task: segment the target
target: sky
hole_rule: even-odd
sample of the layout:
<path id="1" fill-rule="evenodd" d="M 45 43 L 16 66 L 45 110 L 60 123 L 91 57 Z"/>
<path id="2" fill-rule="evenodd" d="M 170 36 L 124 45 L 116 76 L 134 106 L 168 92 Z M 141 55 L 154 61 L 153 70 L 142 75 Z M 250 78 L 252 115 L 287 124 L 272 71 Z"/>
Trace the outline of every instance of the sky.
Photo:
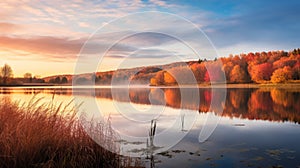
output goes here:
<path id="1" fill-rule="evenodd" d="M 300 14 L 300 1 L 296 0 L 283 1 L 275 0 L 223 0 L 197 1 L 189 0 L 185 1 L 175 0 L 136 0 L 132 1 L 104 0 L 70 0 L 66 1 L 56 0 L 49 1 L 43 0 L 1 0 L 0 5 L 0 67 L 7 63 L 12 67 L 15 77 L 21 77 L 27 72 L 43 77 L 58 74 L 73 74 L 80 56 L 90 59 L 85 65 L 93 64 L 98 65 L 98 70 L 102 71 L 125 67 L 152 65 L 177 61 L 178 55 L 193 60 L 192 53 L 181 43 L 184 41 L 191 45 L 193 49 L 202 52 L 205 45 L 196 46 L 204 40 L 204 34 L 216 50 L 216 54 L 211 54 L 211 57 L 227 56 L 231 54 L 236 54 L 260 51 L 281 50 L 287 51 L 300 47 L 300 24 L 299 20 Z M 159 15 L 141 14 L 148 11 L 155 11 L 162 12 L 167 15 L 178 16 L 177 20 L 172 19 L 167 20 Z M 85 43 L 92 38 L 92 42 L 86 53 L 80 52 Z M 89 57 L 101 54 L 105 54 L 100 64 Z M 118 41 L 108 52 L 97 50 L 102 50 L 110 44 L 114 44 Z M 195 27 L 202 31 L 202 36 L 196 31 Z M 179 34 L 177 39 L 170 35 Z M 86 72 L 91 69 L 87 68 L 81 72 Z M 153 31 L 161 33 L 148 33 Z M 149 31 L 143 34 L 143 30 Z"/>

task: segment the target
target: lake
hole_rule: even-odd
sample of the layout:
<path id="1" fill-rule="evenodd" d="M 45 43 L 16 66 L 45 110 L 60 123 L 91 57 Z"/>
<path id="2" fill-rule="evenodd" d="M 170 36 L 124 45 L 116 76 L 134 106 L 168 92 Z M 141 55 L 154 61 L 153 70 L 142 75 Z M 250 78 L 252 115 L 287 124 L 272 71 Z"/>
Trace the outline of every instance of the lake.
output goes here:
<path id="1" fill-rule="evenodd" d="M 166 87 L 162 88 L 154 87 L 119 88 L 103 87 L 91 88 L 79 87 L 73 90 L 71 86 L 55 87 L 8 87 L 0 89 L 0 98 L 12 99 L 12 101 L 29 102 L 35 94 L 36 99 L 42 97 L 41 103 L 49 103 L 53 102 L 58 105 L 61 101 L 65 104 L 73 100 L 73 104 L 81 104 L 78 116 L 84 116 L 85 120 L 92 119 L 97 122 L 105 123 L 115 130 L 117 135 L 115 141 L 119 146 L 122 154 L 137 157 L 141 157 L 146 167 L 270 167 L 275 166 L 280 167 L 300 167 L 300 90 L 291 88 L 287 89 L 281 88 L 221 88 L 213 90 L 209 88 L 172 88 Z M 205 137 L 203 142 L 199 142 L 200 136 Z M 203 130 L 208 130 L 202 135 Z"/>

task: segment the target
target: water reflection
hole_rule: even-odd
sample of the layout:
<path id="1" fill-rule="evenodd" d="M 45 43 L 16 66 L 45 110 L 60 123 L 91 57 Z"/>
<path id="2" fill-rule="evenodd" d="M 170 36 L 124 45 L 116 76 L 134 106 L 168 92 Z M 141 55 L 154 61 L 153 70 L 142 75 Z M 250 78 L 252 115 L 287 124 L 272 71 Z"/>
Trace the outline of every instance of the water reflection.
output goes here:
<path id="1" fill-rule="evenodd" d="M 224 105 L 222 116 L 235 117 L 253 120 L 284 121 L 291 121 L 296 123 L 300 123 L 300 91 L 296 91 L 285 89 L 250 89 L 227 89 L 227 98 Z M 173 88 L 153 88 L 149 89 L 131 89 L 129 93 L 130 101 L 139 104 L 150 104 L 149 93 L 155 101 L 152 101 L 152 104 L 156 104 L 158 105 L 166 103 L 167 106 L 174 108 L 183 108 L 191 110 L 195 110 L 201 112 L 218 111 L 219 105 L 211 104 L 213 98 L 216 103 L 222 103 L 222 94 L 218 91 L 213 95 L 211 89 L 199 89 L 200 102 L 195 102 L 192 90 L 187 88 L 183 89 Z M 98 97 L 112 99 L 109 88 L 105 90 L 96 90 L 96 96 Z M 123 94 L 117 94 L 119 95 L 114 97 L 117 101 L 128 101 Z M 181 100 L 181 94 L 183 93 L 191 95 L 183 100 Z M 163 96 L 161 92 L 157 90 L 163 90 Z"/>
<path id="2" fill-rule="evenodd" d="M 11 89 L 7 88 L 0 88 L 0 94 L 11 94 Z"/>
<path id="3" fill-rule="evenodd" d="M 110 88 L 101 88 L 93 89 L 82 88 L 74 90 L 71 88 L 57 87 L 59 88 L 0 88 L 0 97 L 12 98 L 12 101 L 21 99 L 28 100 L 37 93 L 51 101 L 54 94 L 58 102 L 64 101 L 69 102 L 74 94 L 85 99 L 85 106 L 88 113 L 92 115 L 98 114 L 97 108 L 91 105 L 91 101 L 96 101 L 104 112 L 104 118 L 107 117 L 108 125 L 118 131 L 120 135 L 119 143 L 123 151 L 127 151 L 138 156 L 143 156 L 149 159 L 149 163 L 148 167 L 166 167 L 165 165 L 172 167 L 180 165 L 183 167 L 198 167 L 202 165 L 209 168 L 212 160 L 221 167 L 225 164 L 230 164 L 226 167 L 243 167 L 254 163 L 262 167 L 270 167 L 279 163 L 291 167 L 298 165 L 299 152 L 298 141 L 299 143 L 300 101 L 300 91 L 293 89 L 263 88 L 258 89 L 252 88 L 227 89 L 225 102 L 222 100 L 222 88 L 213 93 L 211 89 L 207 88 L 200 88 L 197 101 L 194 89 L 185 88 L 180 90 L 179 88 L 131 88 L 128 92 L 121 88 L 117 89 L 117 94 L 113 95 Z M 214 133 L 206 143 L 199 144 L 196 138 L 199 134 L 200 129 L 202 131 L 205 120 L 211 114 L 217 116 L 223 116 L 221 121 Z M 133 103 L 133 106 L 146 110 L 142 110 L 138 113 L 131 111 L 129 113 L 120 115 L 115 108 L 112 99 L 122 104 L 126 104 Z M 171 137 L 173 139 L 180 136 L 185 138 L 178 145 L 168 151 L 164 151 L 163 147 L 167 148 Z M 130 125 L 125 115 L 136 118 L 139 122 Z M 169 136 L 163 137 L 163 131 L 172 126 Z M 279 151 L 278 157 L 281 161 L 272 159 L 274 151 Z M 153 115 L 160 110 L 165 110 L 158 119 Z M 153 109 L 151 115 L 147 110 L 151 103 Z M 191 127 L 196 115 L 198 118 L 191 130 Z M 288 121 L 298 123 L 280 123 L 284 121 Z M 294 149 L 294 153 L 286 152 Z M 238 162 L 239 166 L 235 165 L 236 161 L 244 161 Z M 256 158 L 265 160 L 259 162 Z M 224 111 L 221 113 L 215 113 L 220 110 Z M 182 100 L 183 94 L 187 96 Z M 224 109 L 219 109 L 221 104 Z M 276 121 L 276 123 L 270 122 L 264 121 Z M 180 111 L 179 107 L 185 109 Z M 120 109 L 124 112 L 124 107 Z M 129 136 L 120 136 L 124 134 Z M 164 109 L 161 107 L 168 106 Z M 95 96 L 96 100 L 92 97 Z"/>
<path id="4" fill-rule="evenodd" d="M 111 88 L 107 88 L 87 89 L 83 88 L 74 90 L 74 93 L 71 88 L 62 88 L 0 88 L 0 94 L 5 94 L 22 93 L 27 95 L 40 93 L 49 94 L 53 94 L 70 96 L 73 94 L 84 96 L 94 96 L 97 98 L 114 99 L 114 101 L 125 102 L 130 102 L 138 104 L 166 105 L 173 108 L 181 108 L 198 111 L 200 113 L 212 111 L 217 111 L 222 101 L 222 94 L 217 91 L 213 95 L 211 89 L 207 88 L 199 88 L 200 103 L 195 97 L 195 90 L 187 88 L 182 89 L 176 88 L 131 88 L 129 92 L 121 88 L 117 89 L 117 93 L 112 97 Z M 219 113 L 218 115 L 248 119 L 253 120 L 284 121 L 289 121 L 299 123 L 300 121 L 300 91 L 296 91 L 291 89 L 263 88 L 259 89 L 250 88 L 235 88 L 233 89 L 227 89 L 227 93 L 226 100 L 223 106 L 224 107 L 223 114 Z M 184 100 L 181 100 L 182 94 L 190 95 L 185 97 Z M 217 105 L 211 104 L 212 100 L 213 99 Z"/>

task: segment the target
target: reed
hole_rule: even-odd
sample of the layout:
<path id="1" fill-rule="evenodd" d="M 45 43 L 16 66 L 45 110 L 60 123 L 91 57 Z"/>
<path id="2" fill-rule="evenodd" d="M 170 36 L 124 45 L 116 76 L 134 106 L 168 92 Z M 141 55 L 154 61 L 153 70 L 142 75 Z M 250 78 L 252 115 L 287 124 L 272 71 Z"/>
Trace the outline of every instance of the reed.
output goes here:
<path id="1" fill-rule="evenodd" d="M 117 154 L 109 151 L 100 146 L 89 137 L 76 116 L 77 107 L 72 107 L 72 102 L 65 105 L 61 103 L 57 105 L 44 103 L 41 103 L 41 99 L 33 98 L 29 103 L 13 102 L 7 98 L 2 98 L 0 101 L 0 167 L 131 167 L 129 166 L 138 167 L 137 165 L 132 165 L 131 163 L 138 164 L 136 158 L 125 158 Z M 103 142 L 109 143 L 108 146 L 114 146 L 114 134 L 110 127 L 106 127 L 102 124 L 89 124 L 87 120 L 84 126 L 89 125 L 94 132 L 104 138 Z"/>

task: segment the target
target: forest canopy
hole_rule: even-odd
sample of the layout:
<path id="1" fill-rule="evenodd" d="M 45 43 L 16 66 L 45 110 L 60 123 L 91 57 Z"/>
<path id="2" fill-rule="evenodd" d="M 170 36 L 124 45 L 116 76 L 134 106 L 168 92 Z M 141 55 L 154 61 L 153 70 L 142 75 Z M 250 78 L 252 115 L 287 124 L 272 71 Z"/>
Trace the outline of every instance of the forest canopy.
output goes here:
<path id="1" fill-rule="evenodd" d="M 57 85 L 70 85 L 74 80 L 75 84 L 86 85 L 97 84 L 95 85 L 127 84 L 128 82 L 131 84 L 140 84 L 156 86 L 164 85 L 193 84 L 228 83 L 240 84 L 245 83 L 283 83 L 300 80 L 300 48 L 287 52 L 282 50 L 278 51 L 260 52 L 251 52 L 247 54 L 231 55 L 227 57 L 222 57 L 211 60 L 201 59 L 193 61 L 183 62 L 177 62 L 169 64 L 144 67 L 138 67 L 126 69 L 121 69 L 114 71 L 100 72 L 96 72 L 78 75 L 58 75 L 46 77 L 42 79 L 35 76 L 33 78 L 31 73 L 25 73 L 23 78 L 13 78 L 13 69 L 7 64 L 0 68 L 0 85 L 20 84 L 27 83 L 44 83 L 44 82 Z"/>
<path id="2" fill-rule="evenodd" d="M 211 61 L 203 60 L 193 61 L 187 62 L 186 66 L 178 66 L 171 69 L 165 69 L 156 73 L 154 77 L 150 79 L 150 85 L 168 85 L 178 83 L 170 76 L 170 72 L 171 72 L 185 76 L 187 75 L 186 67 L 189 67 L 193 73 L 198 84 L 199 83 L 215 83 L 222 82 L 226 81 L 226 83 L 282 83 L 293 80 L 300 80 L 300 50 L 299 48 L 289 52 L 282 51 L 278 51 L 260 52 L 236 55 L 235 56 L 231 55 L 228 57 L 222 57 Z M 226 79 L 224 81 L 223 77 L 225 75 Z M 190 81 L 186 81 L 187 85 Z"/>

